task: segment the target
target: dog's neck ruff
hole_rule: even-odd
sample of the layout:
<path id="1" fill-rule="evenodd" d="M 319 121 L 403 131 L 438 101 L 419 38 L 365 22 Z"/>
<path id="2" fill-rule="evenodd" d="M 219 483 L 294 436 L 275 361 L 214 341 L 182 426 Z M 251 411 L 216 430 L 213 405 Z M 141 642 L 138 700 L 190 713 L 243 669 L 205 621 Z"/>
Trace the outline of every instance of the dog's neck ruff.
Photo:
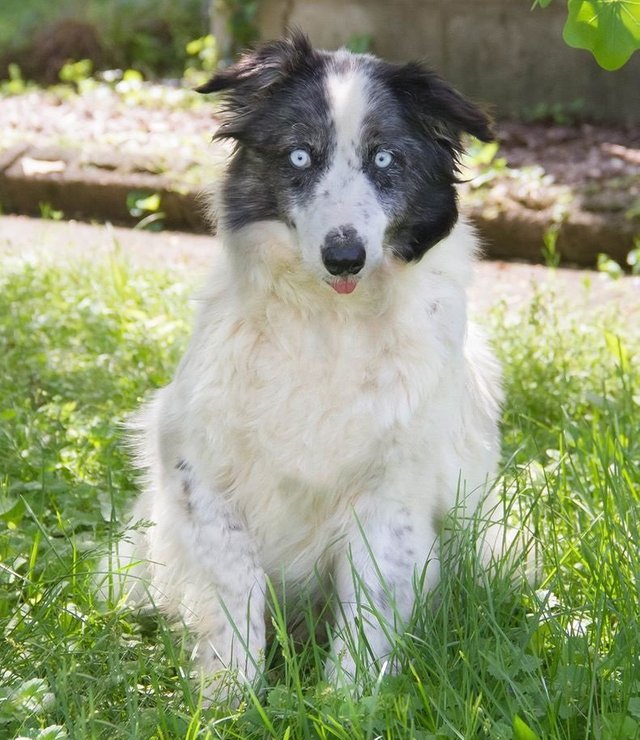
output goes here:
<path id="1" fill-rule="evenodd" d="M 383 262 L 375 273 L 359 283 L 355 290 L 341 293 L 309 272 L 301 262 L 298 250 L 286 225 L 276 221 L 262 221 L 222 235 L 229 266 L 238 298 L 245 307 L 253 306 L 257 308 L 260 304 L 276 300 L 305 314 L 322 313 L 334 313 L 346 317 L 350 315 L 358 316 L 379 315 L 387 310 L 394 301 L 394 295 L 406 273 L 411 271 L 409 266 L 390 257 Z"/>
<path id="2" fill-rule="evenodd" d="M 264 304 L 276 300 L 305 315 L 320 313 L 334 314 L 346 319 L 351 316 L 355 318 L 377 317 L 394 310 L 394 306 L 406 305 L 409 297 L 429 290 L 430 277 L 437 274 L 439 283 L 445 282 L 464 293 L 471 279 L 473 259 L 475 255 L 473 230 L 462 220 L 450 235 L 437 245 L 418 263 L 407 263 L 394 257 L 390 250 L 376 271 L 360 282 L 356 290 L 349 294 L 340 294 L 306 270 L 299 257 L 299 251 L 287 226 L 280 221 L 260 221 L 234 231 L 220 232 L 225 249 L 225 257 L 239 303 L 249 313 L 252 308 L 259 312 Z"/>

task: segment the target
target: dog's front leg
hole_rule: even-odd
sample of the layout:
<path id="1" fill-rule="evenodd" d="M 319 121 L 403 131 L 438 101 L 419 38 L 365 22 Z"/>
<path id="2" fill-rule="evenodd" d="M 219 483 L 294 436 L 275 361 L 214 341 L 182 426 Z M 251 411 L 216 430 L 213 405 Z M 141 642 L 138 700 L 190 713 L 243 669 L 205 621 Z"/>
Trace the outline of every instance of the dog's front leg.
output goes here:
<path id="1" fill-rule="evenodd" d="M 411 616 L 417 592 L 434 586 L 439 576 L 439 566 L 435 551 L 436 533 L 428 517 L 418 518 L 406 504 L 371 501 L 354 514 L 352 524 L 336 562 L 334 575 L 337 606 L 335 631 L 331 644 L 331 653 L 326 666 L 326 677 L 340 685 L 361 684 L 363 668 L 368 673 L 384 670 L 395 671 L 394 663 L 387 660 L 398 637 L 402 634 Z"/>
<path id="2" fill-rule="evenodd" d="M 178 608 L 184 621 L 196 636 L 195 654 L 206 678 L 214 677 L 214 685 L 229 678 L 228 668 L 239 682 L 253 682 L 261 670 L 265 646 L 265 580 L 255 546 L 244 522 L 231 505 L 218 492 L 198 478 L 198 474 L 185 464 L 181 464 L 171 478 L 179 484 L 184 516 L 177 520 L 165 522 L 168 537 L 174 537 L 179 532 L 178 562 L 168 563 L 164 557 L 165 566 L 174 571 L 167 585 L 173 591 L 172 578 L 176 578 Z M 214 698 L 216 689 L 207 692 Z"/>

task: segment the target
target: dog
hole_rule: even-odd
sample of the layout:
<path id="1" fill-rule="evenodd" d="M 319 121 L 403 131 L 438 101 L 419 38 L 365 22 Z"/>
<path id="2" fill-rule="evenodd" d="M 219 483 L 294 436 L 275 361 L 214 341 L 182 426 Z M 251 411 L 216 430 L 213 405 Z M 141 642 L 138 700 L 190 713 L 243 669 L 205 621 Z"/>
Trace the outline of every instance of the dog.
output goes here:
<path id="1" fill-rule="evenodd" d="M 315 50 L 303 33 L 293 32 L 284 39 L 260 46 L 198 88 L 200 92 L 222 94 L 222 122 L 215 136 L 235 143 L 219 195 L 218 228 L 224 248 L 202 292 L 191 342 L 170 385 L 158 391 L 137 419 L 139 458 L 146 472 L 144 488 L 134 508 L 129 531 L 116 556 L 131 600 L 151 599 L 164 613 L 181 619 L 193 632 L 198 665 L 215 682 L 229 670 L 242 682 L 255 682 L 264 667 L 267 583 L 289 599 L 306 593 L 324 601 L 331 592 L 327 677 L 339 683 L 355 683 L 362 650 L 372 671 L 383 670 L 419 596 L 438 583 L 442 523 L 453 509 L 464 520 L 491 512 L 497 501 L 493 488 L 500 452 L 501 369 L 478 329 L 468 322 L 466 294 L 478 245 L 472 229 L 458 216 L 456 181 L 464 133 L 488 142 L 493 137 L 488 116 L 421 63 L 390 64 L 371 55 Z M 490 562 L 501 536 L 484 537 L 479 557 Z"/>

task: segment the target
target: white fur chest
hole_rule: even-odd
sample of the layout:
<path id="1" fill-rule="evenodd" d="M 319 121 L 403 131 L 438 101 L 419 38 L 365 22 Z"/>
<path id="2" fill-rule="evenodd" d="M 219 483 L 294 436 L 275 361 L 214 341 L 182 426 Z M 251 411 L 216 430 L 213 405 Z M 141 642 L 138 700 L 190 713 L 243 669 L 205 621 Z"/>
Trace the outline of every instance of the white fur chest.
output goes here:
<path id="1" fill-rule="evenodd" d="M 421 300 L 417 310 L 409 303 L 406 312 L 367 318 L 333 312 L 302 313 L 274 298 L 258 315 L 238 316 L 226 302 L 211 301 L 202 311 L 198 330 L 175 381 L 189 418 L 190 437 L 185 443 L 198 446 L 197 459 L 210 460 L 212 473 L 221 487 L 239 494 L 244 487 L 299 487 L 313 491 L 356 489 L 376 473 L 374 460 L 382 463 L 387 451 L 416 420 L 416 416 L 442 377 L 448 356 L 456 348 L 451 336 L 451 318 L 427 312 Z"/>

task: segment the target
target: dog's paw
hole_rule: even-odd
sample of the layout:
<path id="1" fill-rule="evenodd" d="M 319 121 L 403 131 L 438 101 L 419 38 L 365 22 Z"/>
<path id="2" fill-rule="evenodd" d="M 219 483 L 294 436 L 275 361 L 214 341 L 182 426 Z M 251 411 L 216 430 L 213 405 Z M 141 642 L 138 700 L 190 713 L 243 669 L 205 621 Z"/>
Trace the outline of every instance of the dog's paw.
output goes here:
<path id="1" fill-rule="evenodd" d="M 220 706 L 235 710 L 250 699 L 251 689 L 258 694 L 260 690 L 259 681 L 249 682 L 246 676 L 240 673 L 237 669 L 220 667 L 214 674 L 206 672 L 201 668 L 194 670 L 191 675 L 194 684 L 198 689 L 201 707 L 207 708 Z"/>
<path id="2" fill-rule="evenodd" d="M 339 652 L 333 652 L 326 660 L 324 671 L 325 677 L 328 682 L 337 688 L 342 689 L 355 689 L 357 682 L 358 674 L 355 660 L 347 648 L 343 647 Z"/>
<path id="3" fill-rule="evenodd" d="M 259 692 L 264 682 L 264 650 L 258 650 L 254 656 L 242 650 L 235 653 L 228 661 L 224 662 L 208 641 L 201 641 L 195 645 L 192 658 L 198 666 L 192 675 L 200 689 L 203 706 L 225 705 L 235 709 L 250 696 L 250 691 Z"/>
<path id="4" fill-rule="evenodd" d="M 372 660 L 368 662 L 357 662 L 346 647 L 338 653 L 333 652 L 326 660 L 324 670 L 325 679 L 338 690 L 349 694 L 354 698 L 358 698 L 367 693 L 375 682 L 385 675 L 395 675 L 398 671 L 398 667 L 395 661 L 388 659 Z"/>

